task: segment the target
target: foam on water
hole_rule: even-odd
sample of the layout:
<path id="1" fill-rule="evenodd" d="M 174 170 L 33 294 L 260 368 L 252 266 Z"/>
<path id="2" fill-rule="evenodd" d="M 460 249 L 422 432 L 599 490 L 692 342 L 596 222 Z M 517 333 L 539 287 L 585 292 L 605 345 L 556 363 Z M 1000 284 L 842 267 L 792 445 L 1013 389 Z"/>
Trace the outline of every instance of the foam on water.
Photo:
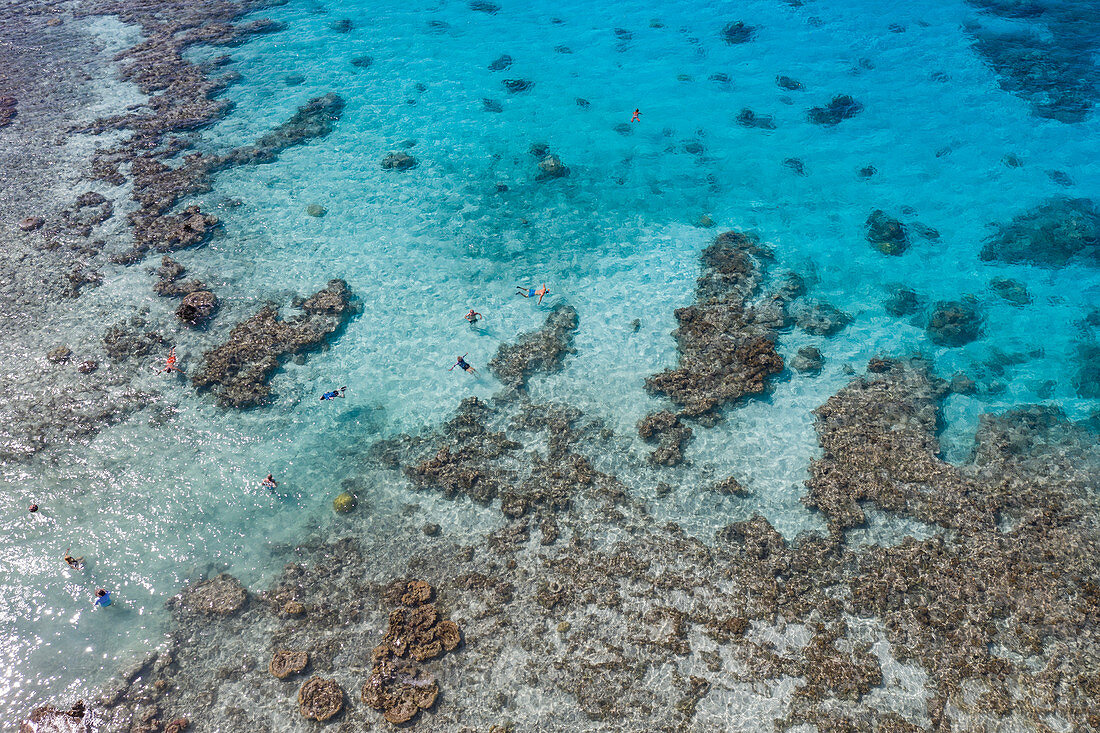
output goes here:
<path id="1" fill-rule="evenodd" d="M 227 568 L 251 585 L 268 579 L 306 529 L 318 527 L 342 481 L 361 474 L 360 452 L 376 438 L 437 425 L 469 394 L 487 398 L 499 388 L 485 366 L 500 343 L 539 326 L 554 303 L 569 301 L 580 313 L 576 352 L 561 372 L 532 381 L 532 397 L 575 404 L 625 436 L 624 453 L 600 464 L 647 497 L 654 487 L 631 482 L 647 450 L 634 433 L 637 419 L 666 404 L 646 394 L 642 379 L 676 362 L 673 309 L 691 303 L 700 250 L 723 228 L 753 229 L 775 252 L 774 274 L 794 269 L 812 282 L 811 295 L 853 315 L 853 324 L 832 339 L 785 332 L 779 348 L 788 360 L 802 345 L 817 345 L 827 360 L 821 376 L 784 375 L 770 395 L 730 409 L 716 428 L 696 427 L 688 464 L 668 471 L 675 490 L 656 510 L 702 538 L 729 522 L 763 512 L 787 537 L 824 526 L 799 503 L 809 462 L 818 452 L 812 413 L 874 355 L 928 354 L 941 375 L 979 370 L 991 359 L 1004 364 L 1003 391 L 947 400 L 944 442 L 951 458 L 966 457 L 979 414 L 1041 399 L 1082 418 L 1098 406 L 1075 396 L 1070 376 L 1077 322 L 1100 293 L 1097 272 L 1076 266 L 1053 271 L 978 261 L 988 226 L 1065 191 L 1044 172 L 1059 169 L 1074 179 L 1071 195 L 1097 196 L 1097 120 L 1071 125 L 1031 117 L 1026 103 L 1002 91 L 961 29 L 976 13 L 963 3 L 916 2 L 896 7 L 854 1 L 796 8 L 770 1 L 701 7 L 698 3 L 527 3 L 490 16 L 458 3 L 411 3 L 385 8 L 358 1 L 339 4 L 296 2 L 262 13 L 289 27 L 229 51 L 243 80 L 226 92 L 236 110 L 196 142 L 212 151 L 250 142 L 287 119 L 308 99 L 335 90 L 348 104 L 331 136 L 283 152 L 277 163 L 227 170 L 201 201 L 224 220 L 224 232 L 206 247 L 176 255 L 224 303 L 212 332 L 181 339 L 180 355 L 189 368 L 239 320 L 270 298 L 290 314 L 291 293 L 309 294 L 333 277 L 345 278 L 364 310 L 331 347 L 278 371 L 271 407 L 240 413 L 223 412 L 185 385 L 146 374 L 138 382 L 163 396 L 139 417 L 35 464 L 0 468 L 0 487 L 14 503 L 1 513 L 0 578 L 4 716 L 66 691 L 84 694 L 128 654 L 158 641 L 164 600 L 187 579 Z M 901 282 L 932 302 L 974 294 L 986 312 L 985 337 L 960 349 L 935 347 L 921 328 L 888 315 L 881 304 L 891 284 Z M 118 272 L 81 298 L 67 322 L 73 338 L 87 327 L 81 313 L 145 311 L 149 324 L 174 330 L 173 303 L 152 296 L 143 267 Z M 943 235 L 937 242 L 917 238 L 900 258 L 879 255 L 864 240 L 864 221 L 874 207 L 896 214 L 904 207 Z M 810 124 L 805 110 L 838 94 L 852 94 L 866 109 L 834 128 Z M 544 142 L 572 171 L 568 178 L 539 183 L 529 145 Z M 989 293 L 993 276 L 1025 281 L 1034 303 L 1019 309 Z M 758 28 L 751 44 L 725 46 L 718 30 L 738 18 Z M 721 498 L 699 488 L 733 474 L 751 492 L 748 499 Z M 419 158 L 420 166 L 404 174 L 381 170 L 380 159 L 399 148 Z M 745 106 L 776 119 L 774 131 L 741 127 L 734 119 Z M 513 295 L 513 286 L 546 283 L 553 293 L 542 305 Z M 493 512 L 463 505 L 465 531 L 498 521 Z M 404 488 L 391 482 L 360 487 L 362 494 L 404 501 Z M 116 589 L 115 606 L 91 613 L 91 592 L 100 585 Z M 59 559 L 66 545 L 90 560 L 84 574 L 65 570 Z M 446 369 L 464 351 L 481 378 Z M 450 520 L 454 506 L 434 497 L 416 499 Z M 347 384 L 348 399 L 320 404 L 317 394 Z M 501 79 L 532 79 L 528 93 L 508 94 Z M 802 81 L 803 91 L 783 91 L 774 81 L 780 73 Z M 461 317 L 471 306 L 488 316 L 475 331 Z M 269 471 L 282 482 L 274 497 L 257 486 Z M 732 692 L 710 695 L 707 706 L 745 702 Z M 42 520 L 28 522 L 24 507 L 34 499 L 45 507 Z M 504 73 L 486 68 L 502 52 L 515 59 Z M 1006 168 L 1000 158 L 1011 151 L 1025 160 L 1023 168 Z M 800 158 L 807 174 L 798 177 L 782 162 Z M 331 22 L 351 18 L 351 32 L 335 33 Z M 328 209 L 323 219 L 305 215 L 313 202 Z M 691 226 L 705 212 L 720 229 Z M 617 132 L 639 106 L 643 121 Z M 869 163 L 879 172 L 868 181 L 855 173 Z M 350 63 L 364 54 L 374 58 L 368 69 Z M 498 100 L 502 112 L 486 111 L 483 99 Z"/>

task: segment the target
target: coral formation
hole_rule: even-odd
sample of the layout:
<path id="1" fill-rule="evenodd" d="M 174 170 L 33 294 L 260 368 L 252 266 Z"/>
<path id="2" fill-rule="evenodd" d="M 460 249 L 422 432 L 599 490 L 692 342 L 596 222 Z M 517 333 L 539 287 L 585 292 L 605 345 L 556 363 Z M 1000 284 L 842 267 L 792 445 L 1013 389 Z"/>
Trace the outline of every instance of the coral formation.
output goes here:
<path id="1" fill-rule="evenodd" d="M 1100 267 L 1100 213 L 1091 199 L 1052 198 L 1013 218 L 1011 222 L 1002 225 L 983 247 L 980 255 L 983 260 L 1028 264 L 1052 268 L 1063 267 L 1073 260 Z"/>
<path id="2" fill-rule="evenodd" d="M 269 672 L 278 679 L 284 679 L 289 676 L 303 671 L 308 664 L 309 656 L 307 652 L 281 649 L 274 653 L 269 664 Z"/>
<path id="3" fill-rule="evenodd" d="M 561 303 L 554 307 L 540 330 L 521 335 L 514 344 L 502 344 L 489 363 L 489 369 L 503 384 L 514 389 L 524 389 L 530 375 L 536 372 L 550 372 L 561 370 L 565 355 L 573 353 L 572 342 L 579 320 L 577 312 L 570 304 Z"/>
<path id="4" fill-rule="evenodd" d="M 421 710 L 433 707 L 439 692 L 438 682 L 419 664 L 456 649 L 461 642 L 461 631 L 454 622 L 442 618 L 436 607 L 430 603 L 433 593 L 432 587 L 424 581 L 411 580 L 393 582 L 386 592 L 387 597 L 398 600 L 403 605 L 390 613 L 388 628 L 382 642 L 372 650 L 373 669 L 361 692 L 361 699 L 368 706 L 382 711 L 386 721 L 395 724 L 408 722 Z"/>
<path id="5" fill-rule="evenodd" d="M 637 428 L 640 436 L 647 442 L 657 442 L 658 446 L 649 454 L 648 461 L 653 464 L 670 466 L 679 464 L 683 460 L 682 451 L 683 447 L 692 437 L 692 429 L 683 423 L 678 416 L 668 410 L 649 414 L 639 422 Z"/>
<path id="6" fill-rule="evenodd" d="M 826 126 L 834 126 L 845 120 L 854 116 L 863 110 L 863 105 L 848 95 L 836 95 L 825 107 L 813 107 L 808 112 L 808 117 L 811 122 Z"/>
<path id="7" fill-rule="evenodd" d="M 340 712 L 344 706 L 343 690 L 335 680 L 314 676 L 304 683 L 299 691 L 298 701 L 301 714 L 306 718 L 320 722 L 328 720 Z"/>
<path id="8" fill-rule="evenodd" d="M 876 250 L 888 255 L 899 255 L 904 253 L 909 246 L 909 242 L 905 225 L 898 220 L 879 209 L 875 209 L 869 216 L 866 223 L 868 241 Z"/>
<path id="9" fill-rule="evenodd" d="M 278 307 L 268 305 L 252 316 L 234 327 L 225 343 L 204 353 L 202 366 L 191 379 L 196 388 L 214 390 L 222 406 L 241 408 L 253 407 L 267 401 L 270 394 L 268 381 L 283 359 L 289 355 L 304 353 L 321 345 L 346 322 L 353 312 L 350 293 L 344 280 L 334 279 L 323 289 L 304 301 L 300 306 L 304 313 L 287 320 L 278 320 Z"/>
<path id="10" fill-rule="evenodd" d="M 966 298 L 956 301 L 943 301 L 936 304 L 932 312 L 926 330 L 930 339 L 938 345 L 952 347 L 962 346 L 973 341 L 981 336 L 983 317 L 978 305 L 971 299 Z"/>
<path id="11" fill-rule="evenodd" d="M 696 283 L 696 304 L 674 311 L 680 328 L 673 332 L 680 352 L 679 366 L 646 378 L 646 388 L 653 393 L 667 395 L 687 417 L 699 417 L 743 396 L 766 391 L 768 377 L 783 370 L 783 362 L 775 347 L 775 329 L 785 323 L 786 298 L 779 296 L 756 303 L 750 302 L 759 289 L 769 254 L 754 236 L 738 232 L 725 232 L 701 253 L 703 272 Z"/>
<path id="12" fill-rule="evenodd" d="M 721 36 L 724 42 L 729 45 L 735 45 L 751 41 L 755 34 L 755 28 L 746 24 L 742 21 L 731 21 L 724 26 L 721 31 Z"/>
<path id="13" fill-rule="evenodd" d="M 214 578 L 198 583 L 184 590 L 178 598 L 180 608 L 192 613 L 225 616 L 235 614 L 243 608 L 248 598 L 247 591 L 236 578 L 224 573 Z"/>

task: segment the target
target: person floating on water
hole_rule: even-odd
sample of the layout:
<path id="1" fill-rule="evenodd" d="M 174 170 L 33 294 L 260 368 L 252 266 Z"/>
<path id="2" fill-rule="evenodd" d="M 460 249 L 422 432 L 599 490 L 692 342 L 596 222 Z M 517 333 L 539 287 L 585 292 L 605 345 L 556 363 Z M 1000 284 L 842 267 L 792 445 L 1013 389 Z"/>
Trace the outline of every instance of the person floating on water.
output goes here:
<path id="1" fill-rule="evenodd" d="M 262 482 L 262 486 L 271 490 L 274 490 L 277 486 L 277 482 L 273 478 L 273 474 L 268 474 L 266 478 Z"/>
<path id="2" fill-rule="evenodd" d="M 178 372 L 180 370 L 176 367 L 177 359 L 174 347 L 171 347 L 164 369 L 154 371 L 158 375 L 162 373 L 171 373 L 174 371 Z"/>
<path id="3" fill-rule="evenodd" d="M 75 569 L 81 569 L 84 557 L 73 557 L 69 554 L 71 548 L 67 548 L 63 560 L 71 567 Z"/>
<path id="4" fill-rule="evenodd" d="M 631 122 L 639 122 L 640 120 L 640 109 L 636 108 L 634 112 L 632 117 Z"/>
<path id="5" fill-rule="evenodd" d="M 96 591 L 96 596 L 93 607 L 106 607 L 111 605 L 111 600 L 110 593 L 106 590 L 101 588 Z"/>
<path id="6" fill-rule="evenodd" d="M 463 317 L 472 325 L 475 325 L 479 319 L 483 317 L 483 314 L 481 314 L 472 309 Z"/>
<path id="7" fill-rule="evenodd" d="M 533 289 L 520 286 L 516 286 L 517 290 L 516 294 L 528 298 L 538 296 L 538 303 L 541 304 L 542 300 L 545 295 L 551 293 L 544 283 L 537 289 Z"/>
<path id="8" fill-rule="evenodd" d="M 321 401 L 331 400 L 337 398 L 342 398 L 346 397 L 344 393 L 348 387 L 344 386 L 338 390 L 327 392 L 323 394 L 320 398 Z"/>
<path id="9" fill-rule="evenodd" d="M 476 375 L 477 373 L 475 369 L 470 364 L 466 362 L 464 357 L 468 354 L 464 354 L 456 358 L 456 363 L 447 371 L 452 371 L 456 367 L 460 367 L 467 372 Z"/>
<path id="10" fill-rule="evenodd" d="M 39 508 L 39 504 L 31 504 L 29 508 L 30 513 L 34 513 L 38 512 Z"/>

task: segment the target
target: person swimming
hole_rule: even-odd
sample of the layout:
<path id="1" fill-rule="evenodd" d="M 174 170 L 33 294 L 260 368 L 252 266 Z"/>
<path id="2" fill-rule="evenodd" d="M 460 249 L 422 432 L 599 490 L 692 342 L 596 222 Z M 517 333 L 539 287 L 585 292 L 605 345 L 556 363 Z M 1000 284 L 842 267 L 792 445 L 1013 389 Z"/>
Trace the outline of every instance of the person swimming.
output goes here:
<path id="1" fill-rule="evenodd" d="M 164 369 L 158 370 L 154 370 L 156 374 L 177 372 L 180 370 L 176 367 L 177 359 L 174 347 L 171 347 Z"/>
<path id="2" fill-rule="evenodd" d="M 448 371 L 452 370 L 456 367 L 460 367 L 467 372 L 476 375 L 476 370 L 463 358 L 468 354 L 464 354 L 456 358 L 456 362 Z"/>
<path id="3" fill-rule="evenodd" d="M 262 482 L 262 486 L 271 490 L 274 490 L 277 486 L 277 482 L 273 478 L 273 474 L 269 474 Z"/>
<path id="4" fill-rule="evenodd" d="M 483 314 L 481 314 L 472 309 L 463 317 L 472 325 L 475 325 L 479 319 L 483 317 Z"/>
<path id="5" fill-rule="evenodd" d="M 71 548 L 67 548 L 63 560 L 71 567 L 75 569 L 81 569 L 84 557 L 73 557 L 69 554 Z"/>
<path id="6" fill-rule="evenodd" d="M 338 390 L 327 392 L 323 394 L 320 398 L 321 401 L 331 400 L 337 398 L 342 398 L 346 397 L 344 393 L 348 387 L 344 386 Z"/>
<path id="7" fill-rule="evenodd" d="M 538 296 L 538 303 L 541 304 L 543 297 L 551 292 L 549 290 L 544 283 L 537 289 L 528 288 L 520 286 L 516 286 L 517 290 L 516 294 L 528 298 Z"/>
<path id="8" fill-rule="evenodd" d="M 110 606 L 112 602 L 111 600 L 110 593 L 106 590 L 102 588 L 96 591 L 96 597 L 94 603 L 94 607 L 105 607 Z"/>

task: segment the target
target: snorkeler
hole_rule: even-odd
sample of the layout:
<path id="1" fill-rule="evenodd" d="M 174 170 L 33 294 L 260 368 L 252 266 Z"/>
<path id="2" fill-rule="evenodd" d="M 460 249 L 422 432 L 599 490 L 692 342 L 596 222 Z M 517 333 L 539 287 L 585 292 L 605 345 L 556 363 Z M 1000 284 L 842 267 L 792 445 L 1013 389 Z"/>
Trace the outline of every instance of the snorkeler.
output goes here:
<path id="1" fill-rule="evenodd" d="M 164 368 L 159 370 L 155 370 L 155 374 L 159 375 L 163 373 L 169 373 L 180 370 L 176 367 L 177 359 L 174 346 L 172 347 L 167 358 L 166 363 Z"/>
<path id="2" fill-rule="evenodd" d="M 323 394 L 320 398 L 321 401 L 331 400 L 337 398 L 337 397 L 342 398 L 346 397 L 344 393 L 348 387 L 344 386 L 338 390 L 327 392 Z"/>
<path id="3" fill-rule="evenodd" d="M 111 600 L 110 593 L 106 590 L 102 588 L 96 591 L 96 597 L 94 603 L 94 607 L 105 607 L 111 605 L 112 601 Z"/>
<path id="4" fill-rule="evenodd" d="M 470 364 L 466 362 L 464 358 L 467 354 L 464 354 L 456 358 L 456 363 L 450 367 L 449 371 L 453 370 L 456 367 L 460 367 L 467 372 L 476 375 L 477 373 L 475 369 Z"/>
<path id="5" fill-rule="evenodd" d="M 538 296 L 538 303 L 541 304 L 542 300 L 545 295 L 551 293 L 544 283 L 537 289 L 533 289 L 520 286 L 516 286 L 517 290 L 516 294 L 528 298 Z"/>
<path id="6" fill-rule="evenodd" d="M 472 325 L 470 326 L 475 325 L 479 319 L 483 317 L 483 314 L 481 314 L 472 309 L 463 317 Z"/>
<path id="7" fill-rule="evenodd" d="M 632 117 L 631 122 L 639 122 L 640 120 L 640 109 L 636 108 L 634 112 Z"/>
<path id="8" fill-rule="evenodd" d="M 71 567 L 75 569 L 81 569 L 84 557 L 73 557 L 69 554 L 71 548 L 67 548 L 63 560 Z"/>
<path id="9" fill-rule="evenodd" d="M 277 482 L 273 478 L 273 474 L 268 474 L 266 478 L 261 482 L 263 487 L 273 490 L 277 487 Z"/>

